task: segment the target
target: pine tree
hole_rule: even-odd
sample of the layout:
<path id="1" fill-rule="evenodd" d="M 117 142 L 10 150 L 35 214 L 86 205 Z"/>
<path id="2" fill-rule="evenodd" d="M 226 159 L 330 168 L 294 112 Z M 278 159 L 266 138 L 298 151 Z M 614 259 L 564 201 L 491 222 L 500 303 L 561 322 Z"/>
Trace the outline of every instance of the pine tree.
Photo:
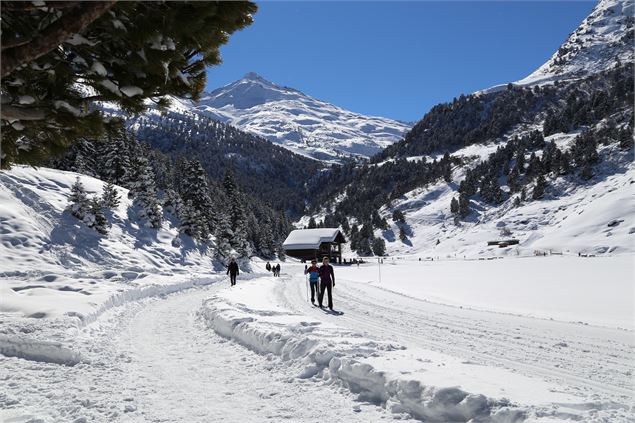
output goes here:
<path id="1" fill-rule="evenodd" d="M 399 239 L 403 242 L 407 241 L 408 239 L 405 229 L 402 227 L 400 227 L 399 232 Z"/>
<path id="2" fill-rule="evenodd" d="M 459 214 L 463 217 L 467 216 L 468 215 L 470 211 L 469 206 L 469 197 L 466 193 L 461 193 L 459 196 Z"/>
<path id="3" fill-rule="evenodd" d="M 490 189 L 491 199 L 493 203 L 498 204 L 500 204 L 503 200 L 503 192 L 498 181 L 498 178 L 494 178 L 491 180 Z"/>
<path id="4" fill-rule="evenodd" d="M 532 194 L 532 198 L 535 200 L 543 198 L 547 183 L 543 175 L 541 173 L 536 180 L 536 183 L 533 190 Z"/>
<path id="5" fill-rule="evenodd" d="M 450 208 L 451 213 L 455 214 L 459 213 L 459 203 L 455 197 L 453 197 L 451 201 Z"/>
<path id="6" fill-rule="evenodd" d="M 120 198 L 119 194 L 113 184 L 107 181 L 103 188 L 102 196 L 102 200 L 104 207 L 111 209 L 115 209 L 119 206 L 120 202 Z"/>
<path id="7" fill-rule="evenodd" d="M 216 229 L 216 243 L 217 255 L 221 258 L 226 258 L 231 255 L 233 250 L 232 241 L 235 235 L 232 229 L 229 215 L 221 212 L 222 213 L 218 213 L 218 221 Z"/>
<path id="8" fill-rule="evenodd" d="M 179 233 L 187 235 L 200 241 L 201 237 L 200 216 L 190 201 L 186 201 L 178 210 L 179 226 Z"/>
<path id="9" fill-rule="evenodd" d="M 109 132 L 103 141 L 99 145 L 102 167 L 99 175 L 103 175 L 104 179 L 108 181 L 121 186 L 128 187 L 128 178 L 131 171 L 131 164 L 130 159 L 131 153 L 131 144 L 122 125 Z"/>
<path id="10" fill-rule="evenodd" d="M 633 148 L 634 141 L 633 136 L 633 131 L 631 127 L 627 127 L 620 130 L 618 134 L 619 148 L 624 150 L 628 150 Z"/>
<path id="11" fill-rule="evenodd" d="M 362 238 L 359 240 L 357 252 L 361 255 L 366 256 L 372 255 L 372 251 L 370 242 L 368 238 Z"/>
<path id="12" fill-rule="evenodd" d="M 317 228 L 317 225 L 315 220 L 313 216 L 311 216 L 309 220 L 308 227 L 308 229 L 313 229 Z"/>
<path id="13" fill-rule="evenodd" d="M 374 254 L 378 256 L 384 256 L 386 247 L 385 243 L 385 239 L 378 237 L 373 239 L 372 244 L 372 249 Z"/>
<path id="14" fill-rule="evenodd" d="M 585 163 L 582 168 L 580 175 L 584 180 L 589 180 L 594 176 L 593 173 L 592 167 L 589 163 Z"/>
<path id="15" fill-rule="evenodd" d="M 88 216 L 89 214 L 91 217 L 91 222 L 88 226 L 92 227 L 94 229 L 98 232 L 102 234 L 107 234 L 110 226 L 108 221 L 106 217 L 103 212 L 103 203 L 97 198 L 92 198 L 89 203 L 90 205 Z"/>
<path id="16" fill-rule="evenodd" d="M 392 220 L 395 222 L 401 223 L 405 223 L 405 216 L 403 212 L 399 210 L 394 210 L 392 216 Z"/>
<path id="17" fill-rule="evenodd" d="M 141 151 L 133 157 L 131 164 L 131 170 L 129 186 L 130 186 L 130 193 L 134 198 L 134 202 L 139 208 L 141 221 L 147 226 L 153 228 L 157 228 L 161 227 L 162 221 L 162 213 L 157 196 L 153 173 L 146 157 Z"/>
<path id="18" fill-rule="evenodd" d="M 229 202 L 229 213 L 232 230 L 234 235 L 231 241 L 234 248 L 241 257 L 248 257 L 251 253 L 251 247 L 248 243 L 246 237 L 246 221 L 243 198 L 234 181 L 233 172 L 229 169 L 225 174 L 223 185 L 225 192 Z"/>
<path id="19" fill-rule="evenodd" d="M 71 194 L 69 198 L 69 209 L 72 215 L 79 219 L 84 219 L 85 216 L 89 209 L 89 201 L 84 187 L 79 177 L 76 177 L 75 183 L 71 186 Z"/>
<path id="20" fill-rule="evenodd" d="M 94 152 L 89 151 L 91 150 L 90 144 L 85 140 L 83 140 L 77 144 L 77 149 L 76 153 L 71 170 L 75 172 L 90 176 L 96 176 L 94 169 L 95 165 L 92 159 L 94 156 Z"/>
<path id="21" fill-rule="evenodd" d="M 1 12 L 3 45 L 0 59 L 3 100 L 0 116 L 2 120 L 3 163 L 18 160 L 31 162 L 46 159 L 51 152 L 62 150 L 81 136 L 98 136 L 111 121 L 93 104 L 97 101 L 113 103 L 127 113 L 138 113 L 144 110 L 144 99 L 171 95 L 196 99 L 205 88 L 206 68 L 221 63 L 219 47 L 228 42 L 230 34 L 249 25 L 257 8 L 252 2 L 146 2 L 136 1 L 64 2 L 44 1 L 38 3 L 16 2 L 3 6 Z M 6 122 L 17 122 L 21 125 L 5 125 Z M 87 89 L 76 89 L 79 83 Z M 30 106 L 24 108 L 24 98 Z M 159 103 L 165 107 L 166 99 Z"/>
<path id="22" fill-rule="evenodd" d="M 181 193 L 183 200 L 191 203 L 191 207 L 195 209 L 199 220 L 196 224 L 199 227 L 202 237 L 207 238 L 203 235 L 215 232 L 214 226 L 216 222 L 215 209 L 210 196 L 210 189 L 206 173 L 199 161 L 195 160 L 185 164 L 182 184 Z"/>
<path id="23" fill-rule="evenodd" d="M 353 224 L 351 228 L 350 235 L 350 245 L 351 249 L 355 251 L 358 250 L 359 246 L 358 244 L 359 240 L 359 230 L 357 224 Z"/>
<path id="24" fill-rule="evenodd" d="M 183 201 L 180 195 L 174 189 L 170 188 L 165 191 L 165 196 L 163 202 L 162 207 L 164 211 L 171 214 L 176 217 L 179 217 L 179 212 L 184 205 Z"/>
<path id="25" fill-rule="evenodd" d="M 446 152 L 444 156 L 440 162 L 440 164 L 442 168 L 442 172 L 443 178 L 445 182 L 450 183 L 452 180 L 452 175 L 451 160 L 449 155 L 450 154 Z"/>

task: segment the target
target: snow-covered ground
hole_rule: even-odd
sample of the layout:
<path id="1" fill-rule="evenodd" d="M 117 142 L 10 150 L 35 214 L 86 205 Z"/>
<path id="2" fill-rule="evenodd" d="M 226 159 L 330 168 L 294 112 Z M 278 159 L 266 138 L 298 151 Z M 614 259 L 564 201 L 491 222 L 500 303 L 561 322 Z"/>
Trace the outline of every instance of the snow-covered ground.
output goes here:
<path id="1" fill-rule="evenodd" d="M 335 309 L 342 314 L 322 311 L 308 303 L 302 265 L 285 264 L 282 279 L 258 279 L 239 285 L 236 290 L 222 290 L 204 303 L 202 315 L 213 330 L 262 354 L 272 354 L 298 368 L 298 377 L 344 387 L 357 394 L 360 400 L 380 405 L 396 416 L 408 415 L 422 420 L 441 421 L 465 421 L 473 419 L 548 421 L 572 420 L 629 421 L 633 416 L 633 324 L 623 321 L 633 314 L 632 269 L 626 259 L 548 258 L 433 262 L 400 261 L 382 266 L 382 284 L 378 283 L 378 266 L 369 264 L 358 267 L 336 267 Z M 566 294 L 563 289 L 574 285 L 574 278 L 584 271 L 597 275 L 612 267 L 616 270 L 605 277 L 617 279 L 610 287 L 589 277 Z M 523 294 L 532 289 L 520 285 L 532 280 L 533 293 L 527 299 Z M 610 306 L 617 297 L 618 313 Z M 594 297 L 604 289 L 615 292 Z M 514 281 L 514 274 L 525 275 Z M 565 287 L 552 286 L 561 282 Z"/>
<path id="2" fill-rule="evenodd" d="M 420 261 L 415 257 L 385 258 L 382 265 L 376 262 L 371 265 L 341 269 L 342 278 L 368 283 L 379 289 L 391 291 L 429 302 L 567 322 L 598 325 L 633 331 L 634 273 L 632 255 L 589 258 L 560 256 L 517 258 L 506 258 L 502 260 L 454 260 Z"/>
<path id="3" fill-rule="evenodd" d="M 161 290 L 163 285 L 170 285 L 174 275 L 178 275 L 182 283 L 194 283 L 198 276 L 209 272 L 212 262 L 206 253 L 189 242 L 173 243 L 179 232 L 168 222 L 159 230 L 145 228 L 135 223 L 137 210 L 123 188 L 117 188 L 121 198 L 121 205 L 108 216 L 112 226 L 107 236 L 102 236 L 73 217 L 67 210 L 71 188 L 78 174 L 50 169 L 15 166 L 12 170 L 0 172 L 0 255 L 2 263 L 0 271 L 2 299 L 0 312 L 13 313 L 25 318 L 70 318 L 83 322 L 92 320 L 106 304 L 122 301 L 116 299 L 124 294 L 130 297 L 143 296 L 144 290 Z M 104 183 L 97 179 L 80 174 L 80 179 L 90 197 L 101 195 Z"/>
<path id="4" fill-rule="evenodd" d="M 170 421 L 174 422 L 320 420 L 371 422 L 410 418 L 428 421 L 628 421 L 634 419 L 632 374 L 634 370 L 632 256 L 627 253 L 612 257 L 510 257 L 494 260 L 421 260 L 419 254 L 386 259 L 380 269 L 376 263 L 336 268 L 335 314 L 323 311 L 308 304 L 302 264 L 282 263 L 282 278 L 271 278 L 257 258 L 251 262 L 252 271 L 240 274 L 238 285 L 231 289 L 223 273 L 212 268 L 211 258 L 193 246 L 173 243 L 177 231 L 168 222 L 158 232 L 133 225 L 135 208 L 122 189 L 122 205 L 109 216 L 113 226 L 108 236 L 101 236 L 64 212 L 76 173 L 18 167 L 0 173 L 0 420 L 9 422 Z M 81 178 L 91 196 L 101 192 L 103 182 L 87 177 Z"/>

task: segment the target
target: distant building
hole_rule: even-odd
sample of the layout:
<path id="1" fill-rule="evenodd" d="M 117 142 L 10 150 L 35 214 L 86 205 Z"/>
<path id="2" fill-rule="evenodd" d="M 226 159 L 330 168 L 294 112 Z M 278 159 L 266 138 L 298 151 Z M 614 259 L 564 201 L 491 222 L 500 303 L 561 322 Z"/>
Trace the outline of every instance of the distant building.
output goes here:
<path id="1" fill-rule="evenodd" d="M 317 259 L 319 262 L 324 257 L 329 257 L 332 262 L 341 263 L 342 259 L 341 244 L 347 241 L 339 229 L 335 228 L 318 228 L 316 229 L 309 229 L 295 230 L 291 232 L 283 243 L 283 247 L 287 255 L 293 257 L 305 260 Z"/>

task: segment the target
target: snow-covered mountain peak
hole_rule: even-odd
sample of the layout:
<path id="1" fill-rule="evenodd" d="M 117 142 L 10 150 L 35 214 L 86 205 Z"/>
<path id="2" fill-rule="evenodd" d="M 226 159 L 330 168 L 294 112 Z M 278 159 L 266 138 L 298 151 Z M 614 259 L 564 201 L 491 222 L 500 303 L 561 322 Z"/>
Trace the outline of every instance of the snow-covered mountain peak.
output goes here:
<path id="1" fill-rule="evenodd" d="M 591 13 L 567 39 L 548 61 L 526 78 L 517 83 L 522 84 L 531 84 L 551 81 L 557 79 L 572 79 L 586 76 L 613 68 L 618 62 L 625 63 L 634 61 L 633 44 L 635 19 L 633 15 L 635 11 L 635 2 L 631 0 L 600 0 Z"/>
<path id="2" fill-rule="evenodd" d="M 207 107 L 220 108 L 228 106 L 232 108 L 244 110 L 266 103 L 274 101 L 287 100 L 292 100 L 304 95 L 297 91 L 279 86 L 272 82 L 267 80 L 254 72 L 249 72 L 242 78 L 232 83 L 218 89 L 202 97 L 198 103 Z"/>
<path id="3" fill-rule="evenodd" d="M 320 159 L 335 160 L 343 156 L 354 156 L 369 157 L 402 138 L 403 134 L 410 128 L 409 124 L 385 118 L 368 116 L 346 110 L 329 103 L 311 97 L 295 89 L 279 85 L 264 78 L 254 72 L 250 72 L 240 79 L 236 81 L 202 96 L 199 102 L 193 105 L 193 111 L 235 126 L 241 129 L 261 136 L 295 152 Z"/>

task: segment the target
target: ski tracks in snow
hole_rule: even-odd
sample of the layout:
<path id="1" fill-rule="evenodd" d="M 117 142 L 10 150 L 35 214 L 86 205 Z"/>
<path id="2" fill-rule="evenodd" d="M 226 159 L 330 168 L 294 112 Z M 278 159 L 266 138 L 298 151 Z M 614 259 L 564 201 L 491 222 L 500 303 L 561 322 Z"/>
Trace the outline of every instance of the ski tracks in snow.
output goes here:
<path id="1" fill-rule="evenodd" d="M 196 313 L 203 301 L 219 289 L 228 289 L 218 284 L 164 297 L 140 301 L 108 311 L 104 316 L 81 332 L 78 341 L 84 361 L 78 365 L 70 367 L 48 363 L 28 362 L 15 358 L 0 357 L 7 373 L 2 376 L 9 389 L 0 395 L 0 403 L 5 410 L 1 417 L 14 422 L 40 421 L 73 422 L 101 421 L 150 422 L 224 422 L 229 421 L 274 422 L 284 421 L 305 422 L 320 420 L 359 422 L 389 420 L 393 417 L 377 406 L 356 402 L 352 394 L 335 386 L 300 379 L 276 357 L 260 355 L 220 337 L 197 320 Z"/>
<path id="2" fill-rule="evenodd" d="M 623 330 L 520 316 L 444 305 L 402 295 L 369 284 L 339 279 L 333 295 L 336 309 L 345 311 L 342 316 L 330 316 L 306 304 L 304 283 L 297 278 L 287 280 L 279 285 L 277 296 L 281 304 L 302 314 L 308 314 L 317 320 L 326 320 L 339 326 L 363 332 L 375 338 L 450 354 L 472 363 L 500 367 L 532 377 L 539 377 L 562 386 L 565 391 L 580 398 L 580 406 L 587 407 L 590 397 L 601 408 L 622 408 L 632 403 L 635 355 L 632 332 Z"/>
<path id="3" fill-rule="evenodd" d="M 158 298 L 142 300 L 109 310 L 95 322 L 80 331 L 77 344 L 83 361 L 73 367 L 0 356 L 0 378 L 4 387 L 0 392 L 1 417 L 11 422 L 48 421 L 78 423 L 91 421 L 160 422 L 281 421 L 312 422 L 318 419 L 353 422 L 391 420 L 397 416 L 377 406 L 355 400 L 354 395 L 336 384 L 297 377 L 297 369 L 275 356 L 259 354 L 221 337 L 196 319 L 203 301 L 228 286 L 220 283 Z M 304 278 L 282 276 L 276 286 L 274 295 L 279 304 L 300 314 L 378 339 L 449 354 L 472 364 L 499 367 L 531 377 L 539 377 L 554 383 L 570 394 L 580 398 L 580 407 L 589 407 L 593 402 L 616 420 L 625 420 L 625 404 L 631 404 L 634 355 L 631 332 L 592 326 L 510 315 L 437 304 L 391 292 L 365 283 L 339 280 L 334 291 L 335 306 L 345 314 L 337 316 L 325 313 L 306 302 Z"/>

